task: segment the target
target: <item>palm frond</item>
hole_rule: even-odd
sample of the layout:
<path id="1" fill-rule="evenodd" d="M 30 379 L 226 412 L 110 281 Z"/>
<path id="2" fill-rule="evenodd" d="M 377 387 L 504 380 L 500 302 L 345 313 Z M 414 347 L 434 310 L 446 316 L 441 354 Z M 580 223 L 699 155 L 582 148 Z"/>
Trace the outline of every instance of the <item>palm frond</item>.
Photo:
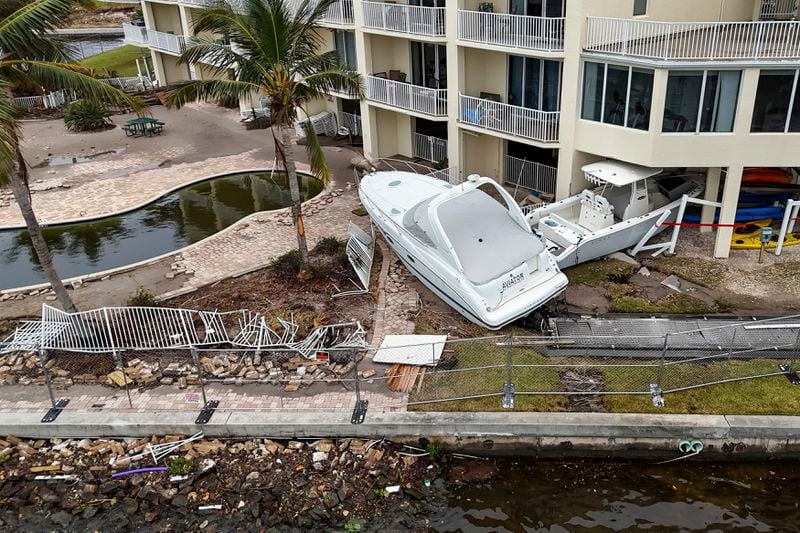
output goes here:
<path id="1" fill-rule="evenodd" d="M 191 102 L 217 99 L 244 98 L 260 87 L 253 83 L 236 80 L 219 80 L 191 80 L 177 83 L 171 86 L 166 95 L 167 105 L 178 109 Z"/>
<path id="2" fill-rule="evenodd" d="M 129 107 L 138 113 L 147 108 L 146 104 L 139 98 L 129 95 L 122 91 L 89 75 L 87 70 L 75 64 L 48 62 L 44 61 L 23 61 L 17 60 L 0 62 L 0 67 L 9 66 L 21 69 L 33 80 L 43 88 L 49 90 L 71 89 L 77 92 L 82 98 L 100 101 L 112 105 Z"/>
<path id="3" fill-rule="evenodd" d="M 197 63 L 203 63 L 216 70 L 225 70 L 237 68 L 239 64 L 244 63 L 246 58 L 233 51 L 229 45 L 225 45 L 205 39 L 199 39 L 197 38 L 189 44 L 179 58 L 179 62 L 188 64 Z"/>
<path id="4" fill-rule="evenodd" d="M 331 178 L 330 170 L 326 162 L 325 156 L 316 133 L 313 125 L 308 118 L 305 122 L 306 130 L 306 149 L 312 173 L 327 185 Z"/>
<path id="5" fill-rule="evenodd" d="M 64 24 L 76 3 L 75 0 L 35 0 L 18 9 L 0 21 L 0 48 L 18 58 L 45 59 L 59 61 L 67 60 L 63 41 L 52 38 L 51 31 Z"/>
<path id="6" fill-rule="evenodd" d="M 4 185 L 15 162 L 18 144 L 18 135 L 17 128 L 18 120 L 22 115 L 22 109 L 16 105 L 10 94 L 9 86 L 6 81 L 0 80 L 0 185 Z"/>

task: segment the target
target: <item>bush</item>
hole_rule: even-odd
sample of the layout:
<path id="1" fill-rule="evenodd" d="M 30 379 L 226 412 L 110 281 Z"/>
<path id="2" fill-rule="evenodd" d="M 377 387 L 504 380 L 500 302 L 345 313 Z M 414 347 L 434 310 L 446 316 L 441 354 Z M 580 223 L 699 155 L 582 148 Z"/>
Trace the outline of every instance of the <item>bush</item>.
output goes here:
<path id="1" fill-rule="evenodd" d="M 338 253 L 340 249 L 345 243 L 334 237 L 331 236 L 322 238 L 315 247 L 314 252 L 318 254 L 329 255 L 334 255 Z"/>
<path id="2" fill-rule="evenodd" d="M 142 286 L 138 286 L 136 291 L 127 299 L 127 306 L 146 307 L 156 307 L 160 305 L 155 295 Z"/>
<path id="3" fill-rule="evenodd" d="M 301 258 L 298 250 L 292 250 L 285 253 L 280 256 L 274 261 L 273 266 L 278 274 L 287 277 L 296 276 L 299 272 L 301 264 Z"/>
<path id="4" fill-rule="evenodd" d="M 95 131 L 105 129 L 114 124 L 109 120 L 110 114 L 107 108 L 102 103 L 86 100 L 77 100 L 68 106 L 65 111 L 64 118 L 65 126 L 72 131 Z"/>

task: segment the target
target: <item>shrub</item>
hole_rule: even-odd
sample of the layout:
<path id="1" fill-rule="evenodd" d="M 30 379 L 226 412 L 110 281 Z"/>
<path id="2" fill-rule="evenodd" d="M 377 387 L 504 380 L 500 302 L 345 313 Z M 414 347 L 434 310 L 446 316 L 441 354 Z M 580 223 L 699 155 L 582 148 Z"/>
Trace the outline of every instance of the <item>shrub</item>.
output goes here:
<path id="1" fill-rule="evenodd" d="M 191 459 L 184 457 L 173 457 L 167 466 L 168 472 L 171 475 L 187 475 L 193 472 L 193 463 Z"/>
<path id="2" fill-rule="evenodd" d="M 337 254 L 344 243 L 335 237 L 329 236 L 321 239 L 316 246 L 314 250 L 315 253 L 326 255 L 333 255 Z"/>
<path id="3" fill-rule="evenodd" d="M 107 108 L 102 103 L 88 100 L 77 100 L 68 106 L 65 111 L 64 118 L 65 126 L 72 131 L 95 131 L 105 129 L 114 124 L 109 120 L 110 114 Z"/>
<path id="4" fill-rule="evenodd" d="M 274 261 L 273 266 L 278 274 L 287 277 L 296 276 L 299 272 L 301 264 L 300 254 L 298 250 L 292 250 L 285 253 L 280 256 Z"/>
<path id="5" fill-rule="evenodd" d="M 138 286 L 136 291 L 127 299 L 127 306 L 148 307 L 157 307 L 159 303 L 155 295 L 142 286 Z"/>

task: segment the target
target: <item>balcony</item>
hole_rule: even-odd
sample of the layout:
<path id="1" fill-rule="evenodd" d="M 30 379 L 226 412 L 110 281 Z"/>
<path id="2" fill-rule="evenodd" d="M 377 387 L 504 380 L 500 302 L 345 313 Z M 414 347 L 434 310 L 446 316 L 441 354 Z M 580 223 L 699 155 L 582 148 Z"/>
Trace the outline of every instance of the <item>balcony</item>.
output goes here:
<path id="1" fill-rule="evenodd" d="M 398 32 L 429 37 L 445 37 L 445 7 L 429 7 L 405 5 L 376 2 L 362 1 L 362 6 L 365 28 L 380 30 L 390 32 Z"/>
<path id="2" fill-rule="evenodd" d="M 616 56 L 622 56 L 660 62 L 689 62 L 750 60 L 759 61 L 800 59 L 800 22 L 716 22 L 704 23 L 694 22 L 680 23 L 589 17 L 585 51 Z"/>
<path id="3" fill-rule="evenodd" d="M 151 49 L 172 54 L 180 54 L 185 49 L 186 43 L 184 36 L 175 34 L 152 30 L 147 31 L 148 42 Z"/>
<path id="4" fill-rule="evenodd" d="M 760 20 L 793 20 L 797 17 L 798 9 L 797 0 L 762 0 L 760 8 Z"/>
<path id="5" fill-rule="evenodd" d="M 508 135 L 527 139 L 543 143 L 557 143 L 559 135 L 559 123 L 560 111 L 547 112 L 459 94 L 459 121 L 463 124 Z"/>
<path id="6" fill-rule="evenodd" d="M 378 103 L 432 117 L 447 117 L 447 89 L 434 89 L 418 86 L 412 84 L 369 75 L 366 75 L 366 96 L 369 101 Z"/>
<path id="7" fill-rule="evenodd" d="M 354 21 L 353 0 L 339 0 L 331 5 L 326 12 L 324 17 L 321 22 L 325 25 L 344 26 L 354 26 Z"/>
<path id="8" fill-rule="evenodd" d="M 487 45 L 551 52 L 561 52 L 564 48 L 564 18 L 537 17 L 518 15 L 459 10 L 458 17 L 458 40 Z"/>
<path id="9" fill-rule="evenodd" d="M 122 26 L 124 34 L 124 39 L 127 44 L 146 46 L 148 45 L 148 34 L 147 29 L 143 26 L 139 26 L 129 23 L 123 23 Z"/>

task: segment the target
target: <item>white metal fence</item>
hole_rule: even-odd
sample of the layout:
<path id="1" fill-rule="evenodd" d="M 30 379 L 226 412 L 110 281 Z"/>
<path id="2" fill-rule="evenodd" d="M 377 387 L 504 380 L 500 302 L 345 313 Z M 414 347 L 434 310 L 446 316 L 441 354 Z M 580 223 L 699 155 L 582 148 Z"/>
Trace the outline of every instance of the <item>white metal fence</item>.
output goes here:
<path id="1" fill-rule="evenodd" d="M 497 13 L 489 13 L 465 10 L 458 10 L 458 36 L 459 40 L 509 47 L 547 51 L 562 51 L 564 47 L 564 18 L 538 17 Z"/>
<path id="2" fill-rule="evenodd" d="M 370 28 L 429 36 L 445 36 L 445 7 L 429 7 L 404 5 L 391 3 L 362 1 L 364 24 L 365 28 Z"/>
<path id="3" fill-rule="evenodd" d="M 554 194 L 556 188 L 557 168 L 546 165 L 536 162 L 518 158 L 511 156 L 505 156 L 505 183 L 510 184 L 517 185 L 522 188 L 547 193 Z"/>
<path id="4" fill-rule="evenodd" d="M 20 107 L 29 108 L 40 107 L 51 109 L 60 107 L 77 100 L 80 96 L 74 91 L 60 90 L 42 95 L 38 95 L 18 97 L 14 98 L 15 103 Z M 107 83 L 127 93 L 135 93 L 154 88 L 154 83 L 148 78 L 144 76 L 102 78 L 97 80 L 102 82 Z"/>
<path id="5" fill-rule="evenodd" d="M 125 41 L 132 44 L 141 45 L 147 45 L 148 43 L 147 29 L 143 26 L 139 26 L 129 23 L 123 23 L 122 25 Z"/>
<path id="6" fill-rule="evenodd" d="M 763 20 L 787 20 L 796 18 L 797 14 L 798 6 L 797 0 L 762 0 L 760 10 L 760 18 Z"/>
<path id="7" fill-rule="evenodd" d="M 341 126 L 347 128 L 349 132 L 353 135 L 359 136 L 362 135 L 362 129 L 361 116 L 359 115 L 342 112 L 341 115 Z"/>
<path id="8" fill-rule="evenodd" d="M 800 59 L 800 22 L 789 21 L 743 22 L 666 22 L 593 17 L 589 17 L 585 50 L 596 52 L 663 60 L 722 60 L 745 59 Z"/>
<path id="9" fill-rule="evenodd" d="M 325 16 L 323 17 L 322 22 L 327 24 L 348 25 L 353 25 L 354 23 L 353 0 L 339 0 L 331 5 L 326 12 Z"/>
<path id="10" fill-rule="evenodd" d="M 432 116 L 447 116 L 447 89 L 432 89 L 411 84 L 368 75 L 366 79 L 367 98 L 372 101 Z"/>
<path id="11" fill-rule="evenodd" d="M 549 112 L 521 107 L 460 94 L 459 99 L 459 122 L 499 132 L 526 138 L 544 143 L 558 143 L 560 111 Z"/>
<path id="12" fill-rule="evenodd" d="M 414 132 L 413 137 L 412 152 L 413 156 L 419 158 L 436 163 L 444 160 L 448 158 L 447 147 L 447 140 Z"/>
<path id="13" fill-rule="evenodd" d="M 151 48 L 175 54 L 179 54 L 184 50 L 186 43 L 184 36 L 175 34 L 152 30 L 147 32 L 148 41 Z"/>
<path id="14" fill-rule="evenodd" d="M 44 101 L 42 95 L 35 95 L 33 96 L 15 97 L 14 100 L 17 106 L 24 107 L 24 108 L 43 107 L 44 105 Z"/>
<path id="15" fill-rule="evenodd" d="M 453 166 L 441 170 L 437 170 L 429 173 L 428 175 L 435 178 L 445 181 L 453 185 L 457 185 L 461 183 L 461 179 L 459 173 L 458 166 Z"/>

